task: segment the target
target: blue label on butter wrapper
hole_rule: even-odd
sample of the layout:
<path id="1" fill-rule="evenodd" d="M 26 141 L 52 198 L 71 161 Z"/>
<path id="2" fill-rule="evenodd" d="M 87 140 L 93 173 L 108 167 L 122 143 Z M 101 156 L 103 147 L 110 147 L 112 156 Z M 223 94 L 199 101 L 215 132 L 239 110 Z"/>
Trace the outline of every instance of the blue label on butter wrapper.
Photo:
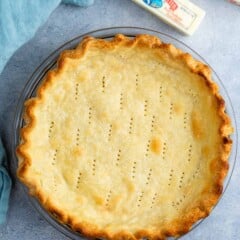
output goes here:
<path id="1" fill-rule="evenodd" d="M 163 5 L 163 1 L 165 0 L 143 0 L 143 2 L 150 6 L 154 7 L 155 8 L 161 8 Z"/>

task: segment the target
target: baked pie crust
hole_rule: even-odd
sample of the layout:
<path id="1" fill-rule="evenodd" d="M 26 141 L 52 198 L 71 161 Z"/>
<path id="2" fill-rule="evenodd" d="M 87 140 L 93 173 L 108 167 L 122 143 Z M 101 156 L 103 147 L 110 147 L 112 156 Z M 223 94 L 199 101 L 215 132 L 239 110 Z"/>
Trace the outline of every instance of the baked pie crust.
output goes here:
<path id="1" fill-rule="evenodd" d="M 30 193 L 38 199 L 47 211 L 55 215 L 59 221 L 70 226 L 74 231 L 78 231 L 89 237 L 99 237 L 109 239 L 165 239 L 170 236 L 178 236 L 188 232 L 194 223 L 208 215 L 222 193 L 224 179 L 228 169 L 228 159 L 232 143 L 229 135 L 233 132 L 230 120 L 225 111 L 224 101 L 219 94 L 216 84 L 212 82 L 210 68 L 172 45 L 163 43 L 156 37 L 142 34 L 132 39 L 120 34 L 108 41 L 87 36 L 75 50 L 64 51 L 59 58 L 57 68 L 49 72 L 39 88 L 35 97 L 26 101 L 24 119 L 26 124 L 21 130 L 21 142 L 17 149 L 17 154 L 19 159 L 18 176 L 23 183 L 28 186 Z"/>

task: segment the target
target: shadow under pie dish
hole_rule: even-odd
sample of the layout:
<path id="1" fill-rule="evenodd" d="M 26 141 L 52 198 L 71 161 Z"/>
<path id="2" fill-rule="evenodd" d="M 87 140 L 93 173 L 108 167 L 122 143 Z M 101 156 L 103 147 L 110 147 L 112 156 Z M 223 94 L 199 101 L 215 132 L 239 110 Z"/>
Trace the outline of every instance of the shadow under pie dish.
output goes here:
<path id="1" fill-rule="evenodd" d="M 18 176 L 28 187 L 30 191 L 48 211 L 57 215 L 60 221 L 90 237 L 101 237 L 109 239 L 128 239 L 151 238 L 164 239 L 169 236 L 178 236 L 188 232 L 194 223 L 207 216 L 221 195 L 224 178 L 227 172 L 231 141 L 229 137 L 232 131 L 230 120 L 226 114 L 224 102 L 218 91 L 216 84 L 212 82 L 210 68 L 170 44 L 164 44 L 156 37 L 148 35 L 140 35 L 132 39 L 119 34 L 110 41 L 86 37 L 76 49 L 63 52 L 59 59 L 57 68 L 49 72 L 39 88 L 35 97 L 26 101 L 24 118 L 25 124 L 21 131 L 21 143 L 16 150 L 19 159 Z"/>

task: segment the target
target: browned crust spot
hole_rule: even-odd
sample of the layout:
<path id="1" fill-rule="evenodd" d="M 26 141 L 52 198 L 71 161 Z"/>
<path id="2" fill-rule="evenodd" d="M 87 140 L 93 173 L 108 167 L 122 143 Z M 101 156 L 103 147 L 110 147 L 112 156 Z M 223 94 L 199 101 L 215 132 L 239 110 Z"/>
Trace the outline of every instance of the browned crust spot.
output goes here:
<path id="1" fill-rule="evenodd" d="M 163 43 L 156 37 L 148 35 L 139 35 L 132 39 L 126 37 L 118 33 L 111 41 L 106 41 L 102 39 L 96 39 L 92 37 L 85 37 L 84 39 L 75 50 L 64 51 L 61 55 L 58 61 L 58 67 L 51 71 L 49 71 L 37 92 L 36 97 L 26 101 L 24 118 L 26 125 L 22 128 L 20 133 L 21 137 L 21 142 L 16 151 L 19 160 L 19 164 L 17 172 L 18 177 L 24 184 L 28 186 L 30 193 L 37 198 L 46 209 L 51 213 L 61 222 L 70 226 L 73 230 L 84 234 L 89 237 L 100 237 L 108 239 L 139 239 L 143 237 L 150 239 L 154 239 L 163 240 L 167 237 L 181 235 L 189 231 L 192 225 L 200 219 L 206 217 L 218 200 L 222 192 L 223 186 L 223 182 L 228 170 L 228 159 L 232 145 L 232 141 L 229 136 L 233 131 L 230 120 L 225 111 L 225 105 L 224 101 L 220 95 L 216 84 L 211 81 L 211 71 L 209 67 L 193 58 L 192 56 L 177 49 L 173 45 Z M 36 121 L 33 111 L 35 107 L 43 98 L 45 90 L 50 86 L 57 76 L 61 74 L 66 66 L 67 59 L 82 58 L 90 47 L 92 48 L 111 49 L 117 48 L 119 46 L 147 48 L 152 48 L 156 52 L 160 49 L 164 51 L 170 58 L 179 60 L 183 64 L 189 68 L 191 72 L 199 75 L 209 88 L 217 100 L 219 117 L 222 121 L 221 126 L 219 130 L 222 138 L 221 153 L 221 159 L 217 161 L 212 161 L 211 167 L 215 175 L 213 186 L 208 195 L 208 198 L 203 200 L 198 208 L 192 210 L 186 214 L 184 218 L 171 224 L 168 228 L 160 231 L 152 232 L 145 230 L 138 231 L 134 233 L 124 231 L 112 234 L 106 231 L 88 223 L 76 223 L 76 221 L 50 202 L 44 195 L 39 188 L 37 183 L 28 180 L 27 175 L 28 170 L 31 165 L 31 160 L 26 150 L 30 144 L 28 138 L 29 133 L 34 126 Z M 158 146 L 156 149 L 158 153 Z"/>

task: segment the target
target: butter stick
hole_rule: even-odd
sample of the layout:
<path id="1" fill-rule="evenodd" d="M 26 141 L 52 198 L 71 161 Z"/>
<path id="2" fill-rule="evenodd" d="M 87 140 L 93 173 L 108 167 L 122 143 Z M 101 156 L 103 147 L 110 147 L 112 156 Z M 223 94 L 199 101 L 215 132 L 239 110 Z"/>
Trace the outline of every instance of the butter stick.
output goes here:
<path id="1" fill-rule="evenodd" d="M 187 35 L 192 35 L 198 27 L 203 19 L 205 15 L 205 11 L 194 4 L 187 0 L 131 0 L 136 3 L 140 6 L 152 13 L 168 24 L 174 27 L 183 33 Z"/>
<path id="2" fill-rule="evenodd" d="M 238 5 L 240 5 L 240 0 L 229 0 L 229 2 L 234 3 Z"/>

